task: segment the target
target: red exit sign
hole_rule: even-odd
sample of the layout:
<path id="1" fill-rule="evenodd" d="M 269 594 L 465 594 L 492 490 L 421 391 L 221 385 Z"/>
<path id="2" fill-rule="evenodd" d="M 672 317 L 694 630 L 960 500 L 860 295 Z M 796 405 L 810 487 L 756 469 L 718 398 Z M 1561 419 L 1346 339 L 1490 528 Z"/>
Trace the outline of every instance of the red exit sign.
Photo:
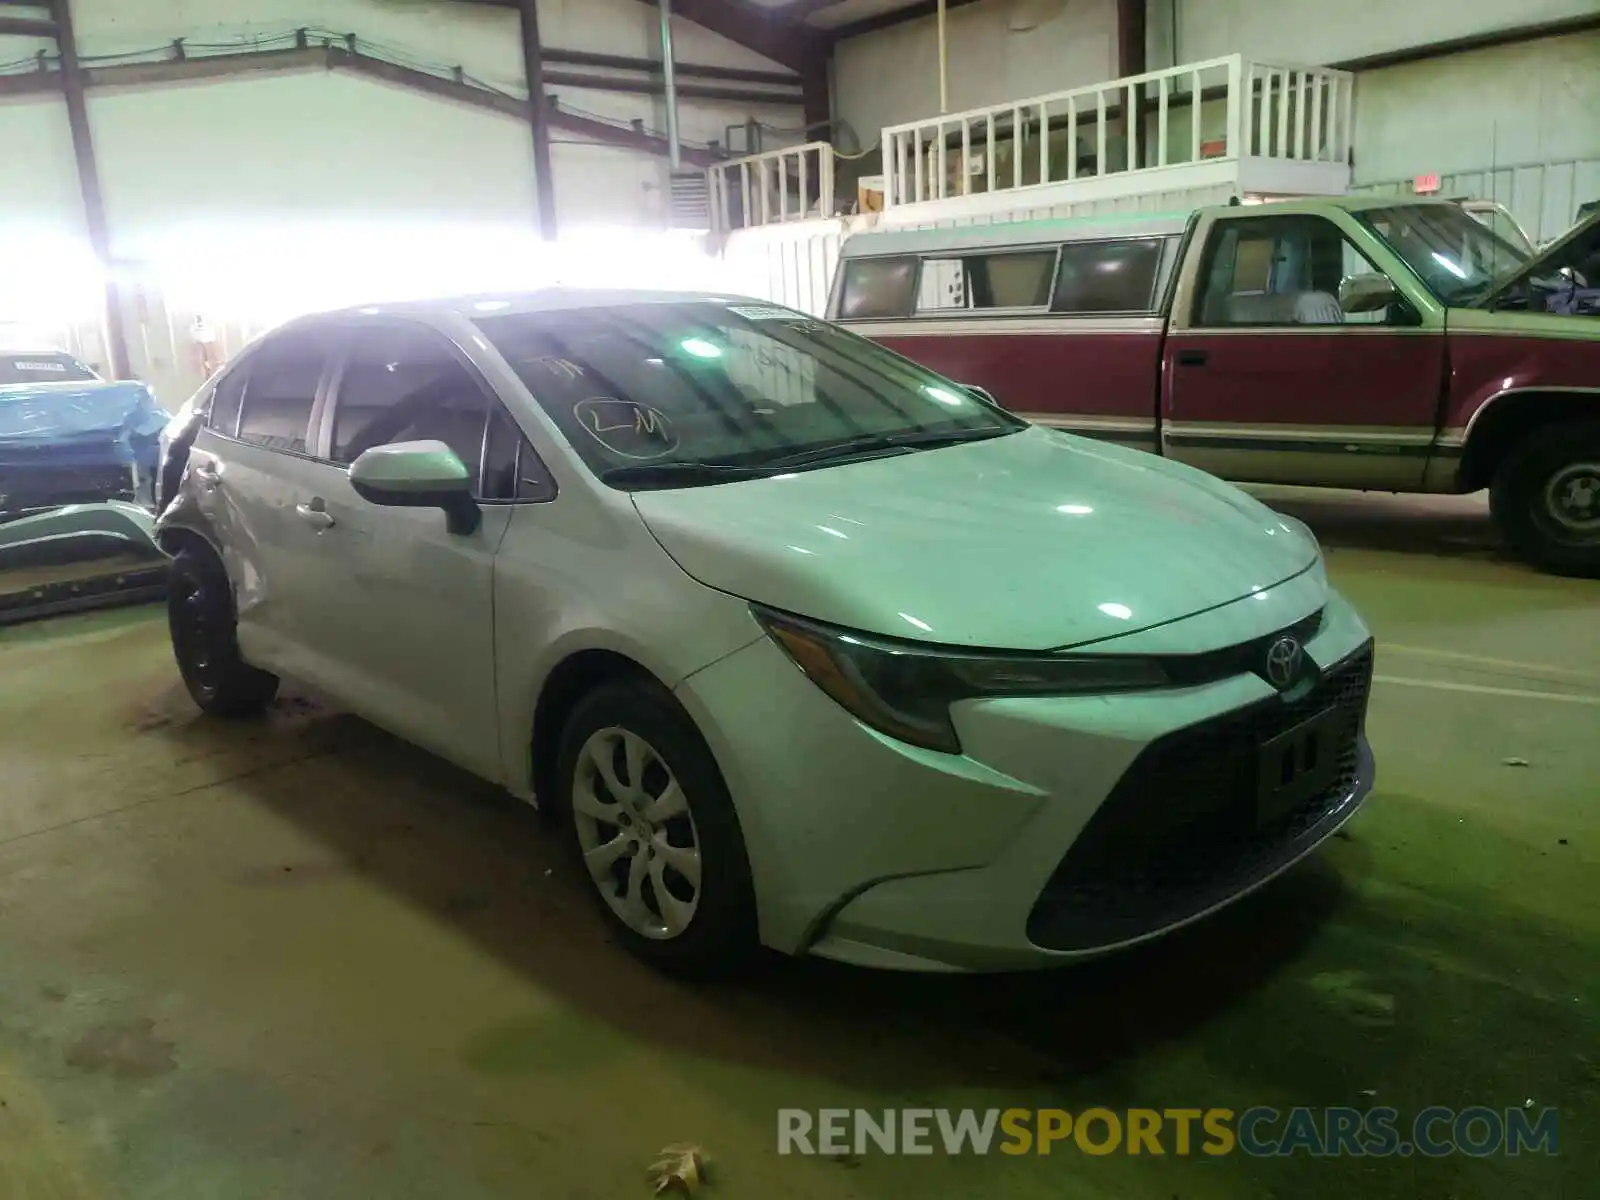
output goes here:
<path id="1" fill-rule="evenodd" d="M 1442 184 L 1440 175 L 1436 173 L 1417 175 L 1414 180 L 1414 193 L 1419 194 L 1435 193 L 1441 190 Z"/>

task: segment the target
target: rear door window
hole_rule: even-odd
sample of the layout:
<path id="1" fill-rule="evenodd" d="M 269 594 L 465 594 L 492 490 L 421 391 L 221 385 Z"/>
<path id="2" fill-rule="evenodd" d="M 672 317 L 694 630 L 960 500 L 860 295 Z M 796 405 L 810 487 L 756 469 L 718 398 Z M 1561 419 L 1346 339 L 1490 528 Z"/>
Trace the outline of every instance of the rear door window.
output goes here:
<path id="1" fill-rule="evenodd" d="M 1062 248 L 1060 269 L 1051 306 L 1055 312 L 1073 314 L 1117 314 L 1150 312 L 1155 308 L 1154 294 L 1163 241 L 1157 238 L 1066 243 Z"/>
<path id="2" fill-rule="evenodd" d="M 1005 251 L 923 259 L 916 308 L 920 313 L 944 313 L 996 309 L 1042 309 L 1048 306 L 1057 257 L 1056 249 Z"/>
<path id="3" fill-rule="evenodd" d="M 840 320 L 878 319 L 907 316 L 911 311 L 918 263 L 914 257 L 907 257 L 846 260 L 844 268 L 839 315 Z"/>

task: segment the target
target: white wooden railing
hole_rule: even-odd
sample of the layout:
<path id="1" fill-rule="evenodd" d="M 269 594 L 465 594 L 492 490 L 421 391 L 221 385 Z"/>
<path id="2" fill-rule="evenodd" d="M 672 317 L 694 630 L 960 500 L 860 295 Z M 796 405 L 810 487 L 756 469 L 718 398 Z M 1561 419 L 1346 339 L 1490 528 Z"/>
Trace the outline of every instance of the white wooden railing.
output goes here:
<path id="1" fill-rule="evenodd" d="M 1353 75 L 1319 67 L 1250 61 L 1235 55 L 888 127 L 883 132 L 886 207 L 1074 181 L 1083 177 L 1138 173 L 1213 159 L 1267 158 L 1292 161 L 1342 163 L 1348 159 L 1352 121 Z"/>
<path id="2" fill-rule="evenodd" d="M 834 216 L 836 208 L 834 193 L 834 154 L 830 143 L 812 142 L 713 164 L 708 170 L 712 230 L 719 231 Z"/>

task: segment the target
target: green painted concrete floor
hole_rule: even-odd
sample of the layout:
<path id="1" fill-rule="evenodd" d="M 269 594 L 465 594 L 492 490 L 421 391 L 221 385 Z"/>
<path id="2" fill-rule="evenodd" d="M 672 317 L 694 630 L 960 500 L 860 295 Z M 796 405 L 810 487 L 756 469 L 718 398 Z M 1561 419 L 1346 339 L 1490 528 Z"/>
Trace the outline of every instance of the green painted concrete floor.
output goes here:
<path id="1" fill-rule="evenodd" d="M 289 703 L 263 725 L 230 726 L 199 719 L 179 689 L 158 610 L 111 612 L 0 631 L 0 1198 L 622 1198 L 649 1195 L 645 1166 L 664 1143 L 698 1141 L 714 1159 L 710 1197 L 999 1198 L 1594 1198 L 1600 1189 L 1600 585 L 1542 577 L 1497 555 L 1477 503 L 1279 494 L 1272 499 L 1312 521 L 1329 545 L 1334 578 L 1365 611 L 1381 640 L 1370 726 L 1381 777 L 1368 810 L 1318 858 L 1221 917 L 1151 948 L 1074 970 L 1002 979 L 925 979 L 797 963 L 746 986 L 696 990 L 657 979 L 609 946 L 565 857 L 527 811 L 357 721 Z M 1064 1144 L 1048 1157 L 780 1159 L 774 1130 L 779 1107 L 1250 1107 L 1256 1105 L 1522 1106 L 1560 1108 L 1560 1155 L 1429 1159 L 1087 1156 Z"/>

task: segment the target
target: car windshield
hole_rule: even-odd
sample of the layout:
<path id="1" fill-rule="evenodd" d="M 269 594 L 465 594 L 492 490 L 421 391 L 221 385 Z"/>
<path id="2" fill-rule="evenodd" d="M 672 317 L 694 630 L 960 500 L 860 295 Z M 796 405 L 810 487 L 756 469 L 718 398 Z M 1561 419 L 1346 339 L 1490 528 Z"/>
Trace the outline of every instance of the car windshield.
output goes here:
<path id="1" fill-rule="evenodd" d="M 1445 305 L 1465 305 L 1487 292 L 1495 281 L 1507 277 L 1530 261 L 1527 251 L 1509 242 L 1456 205 L 1436 204 L 1412 204 L 1366 210 L 1358 214 L 1360 220 L 1382 238 Z"/>
<path id="2" fill-rule="evenodd" d="M 0 386 L 40 382 L 60 382 L 91 381 L 97 378 L 89 368 L 69 355 L 54 352 L 34 353 L 0 352 Z"/>
<path id="3" fill-rule="evenodd" d="M 625 488 L 690 486 L 997 436 L 1027 427 L 1025 423 L 958 385 L 856 335 L 789 309 L 751 302 L 692 301 L 647 303 L 487 317 L 477 323 L 588 464 L 606 482 Z"/>

